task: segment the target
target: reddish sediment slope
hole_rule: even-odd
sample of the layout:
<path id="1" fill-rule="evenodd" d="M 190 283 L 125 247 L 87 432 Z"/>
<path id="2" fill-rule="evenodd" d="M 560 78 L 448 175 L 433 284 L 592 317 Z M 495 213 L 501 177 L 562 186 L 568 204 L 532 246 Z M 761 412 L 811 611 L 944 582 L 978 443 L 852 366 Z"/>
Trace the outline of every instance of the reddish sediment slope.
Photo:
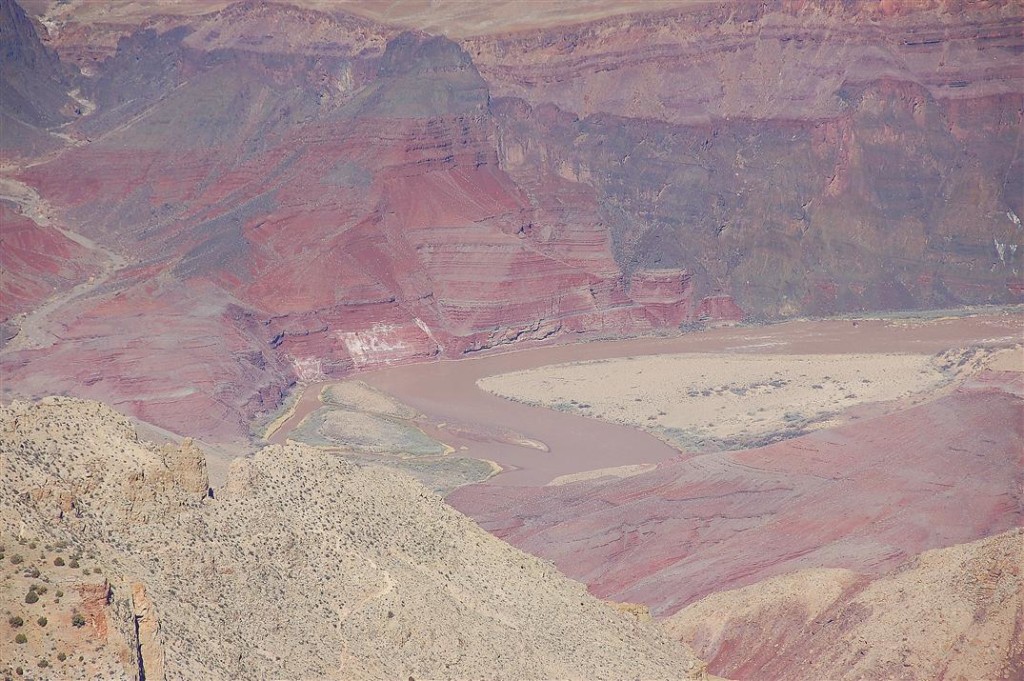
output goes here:
<path id="1" fill-rule="evenodd" d="M 129 261 L 106 292 L 63 310 L 61 342 L 7 356 L 4 368 L 21 394 L 39 394 L 70 383 L 78 395 L 104 399 L 176 431 L 191 425 L 205 435 L 242 434 L 251 415 L 270 410 L 293 380 L 339 376 L 355 369 L 462 354 L 516 342 L 556 339 L 567 334 L 644 332 L 693 317 L 695 293 L 681 270 L 659 274 L 678 285 L 673 299 L 657 299 L 651 309 L 630 297 L 591 192 L 563 180 L 524 190 L 500 167 L 487 87 L 463 50 L 446 39 L 379 29 L 364 22 L 273 6 L 242 6 L 207 18 L 196 26 L 159 33 L 148 28 L 124 40 L 85 93 L 98 109 L 73 128 L 89 141 L 20 173 L 85 234 L 116 249 Z M 336 41 L 313 56 L 249 50 L 225 43 L 218 27 L 231 25 L 245 37 L 265 26 L 301 19 L 337 25 Z M 126 72 L 139 80 L 133 92 L 122 88 Z"/>
<path id="2" fill-rule="evenodd" d="M 1021 493 L 1024 477 L 1024 385 L 1019 373 L 996 374 L 952 394 L 906 410 L 757 449 L 711 454 L 667 462 L 648 472 L 621 480 L 585 481 L 557 487 L 513 488 L 493 485 L 464 487 L 451 494 L 447 501 L 498 536 L 530 553 L 553 560 L 565 573 L 588 584 L 592 592 L 604 598 L 647 604 L 656 616 L 668 616 L 705 595 L 805 568 L 838 567 L 875 575 L 927 549 L 967 542 L 1024 524 Z"/>
<path id="3" fill-rule="evenodd" d="M 52 226 L 39 224 L 21 213 L 4 201 L 0 200 L 0 279 L 0 324 L 8 321 L 12 316 L 32 310 L 56 292 L 69 288 L 96 270 L 96 262 L 87 249 L 67 237 Z"/>

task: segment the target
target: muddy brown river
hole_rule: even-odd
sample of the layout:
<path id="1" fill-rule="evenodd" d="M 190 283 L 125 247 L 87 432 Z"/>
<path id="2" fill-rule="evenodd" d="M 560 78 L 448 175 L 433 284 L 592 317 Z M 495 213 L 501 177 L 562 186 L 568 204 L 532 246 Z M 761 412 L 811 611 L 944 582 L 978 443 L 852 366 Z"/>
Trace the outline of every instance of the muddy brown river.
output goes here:
<path id="1" fill-rule="evenodd" d="M 511 402 L 481 390 L 475 383 L 482 377 L 564 362 L 673 353 L 716 352 L 791 354 L 832 354 L 891 352 L 932 354 L 951 348 L 980 343 L 1004 344 L 1021 341 L 1022 317 L 1018 314 L 946 318 L 931 320 L 796 321 L 761 327 L 729 327 L 663 338 L 645 338 L 538 347 L 476 357 L 386 368 L 359 374 L 358 378 L 422 412 L 428 421 L 424 431 L 458 450 L 458 454 L 497 462 L 504 471 L 489 481 L 501 485 L 543 485 L 558 476 L 609 467 L 656 462 L 681 455 L 679 451 L 643 431 L 574 414 Z M 299 398 L 294 414 L 269 438 L 272 443 L 281 443 L 306 416 L 320 405 L 318 397 L 322 384 L 311 384 Z M 545 444 L 548 450 L 510 442 L 507 433 L 514 433 Z"/>

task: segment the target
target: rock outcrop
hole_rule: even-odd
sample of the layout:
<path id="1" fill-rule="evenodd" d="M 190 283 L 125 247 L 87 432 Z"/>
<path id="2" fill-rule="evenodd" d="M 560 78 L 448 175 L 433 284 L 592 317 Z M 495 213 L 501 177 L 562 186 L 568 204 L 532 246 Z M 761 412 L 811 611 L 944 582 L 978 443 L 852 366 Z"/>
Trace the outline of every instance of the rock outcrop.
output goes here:
<path id="1" fill-rule="evenodd" d="M 0 531 L 6 551 L 18 539 L 48 546 L 88 547 L 89 557 L 77 557 L 89 572 L 102 572 L 104 579 L 81 587 L 81 627 L 69 620 L 50 623 L 59 643 L 46 656 L 58 676 L 74 678 L 101 667 L 99 657 L 120 667 L 107 675 L 131 678 L 528 678 L 686 678 L 702 674 L 702 664 L 657 628 L 594 598 L 549 565 L 492 538 L 409 477 L 381 469 L 363 468 L 300 446 L 272 446 L 233 464 L 227 485 L 209 496 L 193 444 L 162 448 L 138 440 L 131 422 L 100 404 L 67 398 L 49 398 L 35 404 L 17 402 L 0 410 L 4 486 L 0 490 Z M 32 552 L 21 565 L 36 569 L 39 583 L 54 583 L 57 568 Z M 19 604 L 5 591 L 4 607 L 31 615 L 54 597 L 50 590 L 37 603 Z M 103 645 L 74 649 L 68 637 L 81 629 Z M 60 491 L 71 495 L 74 512 L 61 514 L 53 506 Z M 29 649 L 19 646 L 3 665 L 18 666 Z"/>

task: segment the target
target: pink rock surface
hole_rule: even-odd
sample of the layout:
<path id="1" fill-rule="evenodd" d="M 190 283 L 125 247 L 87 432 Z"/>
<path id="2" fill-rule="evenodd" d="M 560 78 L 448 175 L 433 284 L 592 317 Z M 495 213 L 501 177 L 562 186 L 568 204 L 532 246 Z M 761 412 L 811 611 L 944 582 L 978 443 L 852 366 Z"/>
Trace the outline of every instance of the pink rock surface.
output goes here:
<path id="1" fill-rule="evenodd" d="M 447 501 L 493 533 L 520 548 L 555 562 L 565 573 L 588 584 L 592 592 L 604 598 L 648 604 L 656 615 L 665 616 L 711 592 L 747 585 L 770 576 L 810 567 L 840 567 L 876 574 L 923 550 L 968 542 L 1024 523 L 1021 494 L 1024 469 L 1024 388 L 1020 378 L 1003 374 L 914 408 L 757 449 L 703 455 L 666 462 L 649 472 L 620 480 L 586 481 L 558 487 L 525 488 L 484 485 L 460 488 Z"/>

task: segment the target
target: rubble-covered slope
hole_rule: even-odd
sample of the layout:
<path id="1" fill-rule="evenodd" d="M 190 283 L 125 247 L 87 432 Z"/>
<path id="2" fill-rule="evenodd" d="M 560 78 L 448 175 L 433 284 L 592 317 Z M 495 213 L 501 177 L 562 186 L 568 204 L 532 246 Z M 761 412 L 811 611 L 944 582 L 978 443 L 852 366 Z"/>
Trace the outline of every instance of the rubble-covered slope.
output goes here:
<path id="1" fill-rule="evenodd" d="M 0 488 L 0 532 L 7 555 L 2 569 L 26 583 L 49 586 L 32 604 L 5 590 L 3 608 L 33 623 L 44 606 L 53 614 L 44 631 L 25 625 L 26 643 L 15 642 L 16 630 L 0 622 L 4 666 L 35 669 L 45 658 L 54 676 L 79 679 L 110 668 L 126 678 L 564 678 L 686 678 L 702 670 L 694 656 L 653 627 L 588 595 L 584 586 L 566 579 L 549 564 L 526 555 L 492 537 L 409 478 L 374 468 L 364 468 L 297 446 L 264 448 L 252 458 L 235 460 L 226 485 L 209 493 L 203 454 L 190 442 L 159 447 L 138 440 L 131 422 L 99 403 L 52 397 L 33 404 L 18 401 L 0 411 L 4 487 Z M 50 561 L 57 549 L 82 564 L 83 578 Z M 65 594 L 60 604 L 52 603 L 58 588 Z"/>

